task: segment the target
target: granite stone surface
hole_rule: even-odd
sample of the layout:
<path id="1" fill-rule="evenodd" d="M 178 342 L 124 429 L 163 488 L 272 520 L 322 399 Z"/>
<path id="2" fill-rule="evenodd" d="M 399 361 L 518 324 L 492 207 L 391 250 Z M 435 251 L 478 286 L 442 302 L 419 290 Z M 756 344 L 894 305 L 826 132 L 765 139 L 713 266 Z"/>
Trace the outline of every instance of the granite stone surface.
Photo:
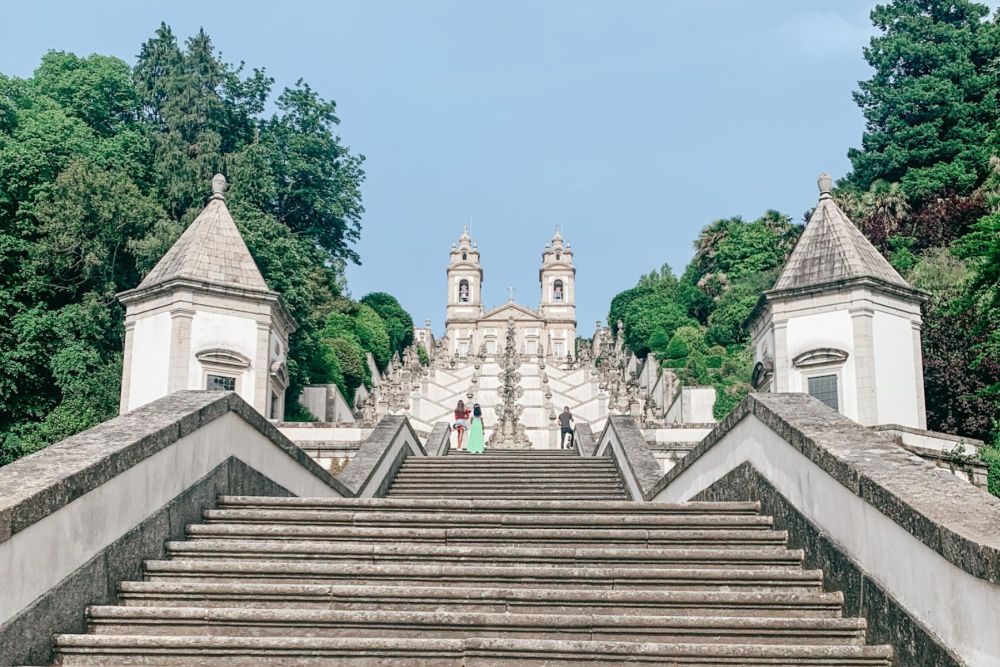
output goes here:
<path id="1" fill-rule="evenodd" d="M 404 429 L 409 431 L 410 438 L 420 450 L 423 455 L 427 455 L 420 441 L 406 417 L 397 415 L 390 415 L 382 418 L 347 466 L 336 478 L 350 491 L 347 495 L 358 495 L 369 483 L 383 461 L 391 455 L 390 447 Z M 394 469 L 380 483 L 383 492 L 387 489 L 410 449 L 403 447 L 394 461 Z"/>
<path id="2" fill-rule="evenodd" d="M 680 462 L 653 485 L 647 499 L 653 497 L 686 470 L 745 417 L 751 414 L 854 494 L 863 499 L 954 565 L 975 576 L 994 583 L 1000 583 L 1000 500 L 964 481 L 911 454 L 888 438 L 858 424 L 830 409 L 813 397 L 796 393 L 751 394 L 742 402 Z"/>
<path id="3" fill-rule="evenodd" d="M 598 443 L 591 428 L 590 424 L 582 422 L 575 427 L 574 442 L 574 446 L 576 450 L 581 456 L 592 457 L 596 452 Z"/>
<path id="4" fill-rule="evenodd" d="M 828 192 L 821 192 L 820 199 L 774 286 L 773 291 L 778 291 L 829 284 L 856 278 L 870 278 L 906 289 L 912 289 L 901 276 L 853 223 L 847 217 Z"/>
<path id="5" fill-rule="evenodd" d="M 823 570 L 825 590 L 842 592 L 844 596 L 844 615 L 848 617 L 863 617 L 868 621 L 866 639 L 869 644 L 890 644 L 894 647 L 896 664 L 905 667 L 949 667 L 962 665 L 961 660 L 942 644 L 864 571 L 859 567 L 821 530 L 798 511 L 794 506 L 748 463 L 743 463 L 696 496 L 692 500 L 724 502 L 753 500 L 761 503 L 761 513 L 773 517 L 775 529 L 787 531 L 789 536 L 788 548 L 804 550 L 804 567 Z"/>
<path id="6" fill-rule="evenodd" d="M 438 422 L 434 426 L 426 441 L 425 448 L 429 455 L 436 456 L 444 456 L 448 454 L 450 446 L 451 425 L 447 422 Z"/>
<path id="7" fill-rule="evenodd" d="M 77 569 L 12 619 L 0 626 L 0 667 L 31 664 L 49 664 L 52 659 L 52 638 L 54 634 L 86 632 L 86 608 L 90 605 L 111 604 L 116 602 L 119 582 L 141 580 L 144 560 L 163 558 L 166 540 L 184 539 L 188 524 L 201 522 L 204 510 L 215 508 L 219 495 L 291 496 L 290 492 L 232 456 L 170 502 Z"/>
<path id="8" fill-rule="evenodd" d="M 185 279 L 239 287 L 267 292 L 268 288 L 241 235 L 225 203 L 222 193 L 215 193 L 206 206 L 181 236 L 141 282 L 138 289 L 148 288 L 176 279 Z"/>
<path id="9" fill-rule="evenodd" d="M 206 424 L 233 411 L 307 470 L 345 496 L 352 495 L 345 486 L 282 434 L 260 414 L 233 392 L 185 391 L 167 396 L 0 468 L 0 541 L 3 541 Z"/>
<path id="10" fill-rule="evenodd" d="M 656 494 L 652 491 L 661 480 L 663 475 L 661 466 L 654 455 L 633 417 L 626 415 L 611 415 L 599 442 L 603 443 L 609 437 L 618 443 L 623 454 L 623 460 L 619 460 L 613 448 L 612 455 L 616 460 L 620 473 L 634 479 L 641 492 L 643 497 L 635 500 L 649 500 Z"/>

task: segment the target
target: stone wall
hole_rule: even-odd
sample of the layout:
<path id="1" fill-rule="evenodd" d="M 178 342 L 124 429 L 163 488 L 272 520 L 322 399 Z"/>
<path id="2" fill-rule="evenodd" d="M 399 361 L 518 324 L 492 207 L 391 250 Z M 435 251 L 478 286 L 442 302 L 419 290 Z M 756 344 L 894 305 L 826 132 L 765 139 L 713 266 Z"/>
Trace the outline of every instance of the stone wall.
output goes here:
<path id="1" fill-rule="evenodd" d="M 613 456 L 634 496 L 663 503 L 696 499 L 756 500 L 807 554 L 807 563 L 823 569 L 828 588 L 845 592 L 849 611 L 868 619 L 869 641 L 894 645 L 901 665 L 999 664 L 1000 638 L 994 627 L 996 609 L 1000 609 L 1000 500 L 910 454 L 889 439 L 863 427 L 804 394 L 752 394 L 665 476 L 657 473 L 657 462 L 630 419 L 612 416 L 600 440 L 597 454 Z"/>
<path id="2" fill-rule="evenodd" d="M 49 662 L 52 634 L 84 631 L 86 605 L 111 603 L 119 580 L 139 578 L 143 560 L 162 556 L 165 540 L 182 537 L 186 524 L 200 520 L 204 509 L 213 507 L 219 494 L 350 496 L 350 490 L 319 466 L 234 393 L 200 392 L 175 393 L 54 445 L 0 469 L 0 612 L 0 666 Z"/>

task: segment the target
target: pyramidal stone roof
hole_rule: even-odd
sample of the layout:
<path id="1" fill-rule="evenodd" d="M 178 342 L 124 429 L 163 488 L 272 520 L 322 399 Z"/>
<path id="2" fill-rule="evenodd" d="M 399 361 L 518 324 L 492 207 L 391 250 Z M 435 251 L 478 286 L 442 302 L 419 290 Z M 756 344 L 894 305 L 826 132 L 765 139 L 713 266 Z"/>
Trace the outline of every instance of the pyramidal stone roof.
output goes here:
<path id="1" fill-rule="evenodd" d="M 139 285 L 139 290 L 180 279 L 265 292 L 269 290 L 240 233 L 225 203 L 224 192 L 226 185 L 225 177 L 217 173 L 212 181 L 213 193 L 206 206 L 197 217 Z"/>
<path id="2" fill-rule="evenodd" d="M 771 292 L 813 287 L 855 279 L 866 278 L 911 291 L 915 291 L 847 217 L 831 196 L 832 178 L 824 173 L 819 178 L 820 199 L 802 234 L 792 252 Z"/>

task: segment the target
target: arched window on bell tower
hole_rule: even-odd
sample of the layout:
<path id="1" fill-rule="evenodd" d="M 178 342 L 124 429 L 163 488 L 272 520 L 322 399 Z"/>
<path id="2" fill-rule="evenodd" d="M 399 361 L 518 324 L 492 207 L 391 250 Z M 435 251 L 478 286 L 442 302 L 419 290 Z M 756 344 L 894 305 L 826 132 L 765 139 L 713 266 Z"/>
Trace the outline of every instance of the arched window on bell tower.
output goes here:
<path id="1" fill-rule="evenodd" d="M 464 303 L 470 303 L 470 290 L 469 281 L 465 279 L 462 279 L 459 284 L 459 291 L 458 298 L 459 302 Z"/>
<path id="2" fill-rule="evenodd" d="M 562 279 L 556 279 L 553 284 L 553 291 L 552 298 L 553 302 L 564 302 L 564 285 Z"/>
<path id="3" fill-rule="evenodd" d="M 462 260 L 465 261 L 468 259 L 468 255 L 467 251 L 462 250 Z"/>

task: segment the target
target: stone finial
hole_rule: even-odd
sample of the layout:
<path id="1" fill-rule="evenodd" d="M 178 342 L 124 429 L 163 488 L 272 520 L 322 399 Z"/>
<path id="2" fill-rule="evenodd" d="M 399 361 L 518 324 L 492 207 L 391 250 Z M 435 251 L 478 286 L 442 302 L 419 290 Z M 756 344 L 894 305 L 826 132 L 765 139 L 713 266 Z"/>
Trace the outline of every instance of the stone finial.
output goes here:
<path id="1" fill-rule="evenodd" d="M 227 182 L 225 176 L 220 173 L 216 173 L 212 179 L 212 199 L 224 199 L 224 192 L 227 186 Z"/>
<path id="2" fill-rule="evenodd" d="M 821 198 L 829 198 L 833 185 L 833 179 L 828 173 L 824 172 L 820 174 L 817 183 L 820 192 Z"/>

